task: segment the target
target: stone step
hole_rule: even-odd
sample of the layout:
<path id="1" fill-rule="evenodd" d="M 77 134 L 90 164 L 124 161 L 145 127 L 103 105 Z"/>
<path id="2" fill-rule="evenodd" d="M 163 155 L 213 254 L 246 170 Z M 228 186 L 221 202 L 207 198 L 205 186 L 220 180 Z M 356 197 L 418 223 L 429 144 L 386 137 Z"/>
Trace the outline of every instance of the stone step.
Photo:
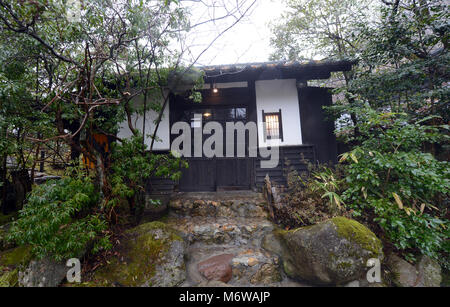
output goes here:
<path id="1" fill-rule="evenodd" d="M 260 218 L 267 218 L 266 204 L 261 194 L 249 191 L 245 192 L 224 192 L 202 193 L 177 193 L 173 195 L 169 203 L 169 208 L 171 212 L 183 216 L 225 217 L 237 217 Z"/>
<path id="2" fill-rule="evenodd" d="M 202 216 L 184 216 L 184 217 L 173 215 L 167 220 L 169 225 L 179 231 L 189 244 L 196 242 L 202 242 L 206 244 L 228 244 L 232 243 L 236 246 L 245 246 L 249 244 L 260 246 L 262 237 L 274 229 L 274 225 L 266 219 L 260 218 L 247 218 L 237 217 L 233 218 Z"/>
<path id="3" fill-rule="evenodd" d="M 291 280 L 285 275 L 280 258 L 276 253 L 265 249 L 268 235 L 273 235 L 275 225 L 269 220 L 266 210 L 266 204 L 261 194 L 249 191 L 233 192 L 203 193 L 176 193 L 169 202 L 170 213 L 167 223 L 173 228 L 177 229 L 188 244 L 186 268 L 187 272 L 187 279 L 183 286 L 296 286 L 307 286 Z"/>
<path id="4" fill-rule="evenodd" d="M 199 271 L 199 264 L 206 263 L 210 259 L 221 255 L 232 256 L 224 259 L 232 259 L 223 265 L 215 264 L 216 267 L 209 267 L 210 272 L 224 276 L 232 276 L 223 281 L 232 286 L 289 286 L 302 287 L 308 285 L 291 280 L 284 274 L 279 257 L 255 246 L 248 247 L 223 244 L 205 245 L 201 243 L 193 243 L 188 250 L 188 256 L 186 267 L 188 277 L 183 286 L 201 286 L 207 284 L 207 280 L 203 274 Z"/>

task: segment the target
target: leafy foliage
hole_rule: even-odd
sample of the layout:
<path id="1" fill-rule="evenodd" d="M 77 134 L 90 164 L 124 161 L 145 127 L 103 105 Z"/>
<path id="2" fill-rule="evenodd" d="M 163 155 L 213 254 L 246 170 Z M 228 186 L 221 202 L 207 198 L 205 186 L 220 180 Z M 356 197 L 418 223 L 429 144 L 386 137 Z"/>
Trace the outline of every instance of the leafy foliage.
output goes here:
<path id="1" fill-rule="evenodd" d="M 28 203 L 20 212 L 18 220 L 13 223 L 9 233 L 9 239 L 20 245 L 31 245 L 33 253 L 39 258 L 50 255 L 57 260 L 67 259 L 73 257 L 80 257 L 89 243 L 94 243 L 93 250 L 97 251 L 102 248 L 107 248 L 111 245 L 103 232 L 107 229 L 107 224 L 101 214 L 89 214 L 98 201 L 98 194 L 91 178 L 82 171 L 78 171 L 58 181 L 50 181 L 33 189 L 28 198 Z"/>
<path id="2" fill-rule="evenodd" d="M 370 10 L 370 4 L 374 1 L 362 0 L 283 0 L 284 4 L 287 8 L 287 10 L 276 24 L 272 26 L 273 35 L 271 38 L 271 42 L 276 51 L 272 54 L 272 59 L 277 60 L 282 59 L 289 60 L 325 58 L 342 58 L 355 56 L 364 40 L 358 34 L 358 25 L 363 21 L 367 21 L 374 12 Z"/>
<path id="3" fill-rule="evenodd" d="M 283 195 L 281 206 L 275 208 L 275 219 L 281 224 L 288 227 L 295 227 L 311 225 L 339 215 L 349 215 L 342 200 L 340 194 L 344 186 L 340 168 L 334 170 L 324 165 L 309 165 L 309 172 L 300 175 L 295 171 L 290 172 L 288 176 L 288 192 Z"/>
<path id="4" fill-rule="evenodd" d="M 145 188 L 144 184 L 153 177 L 165 178 L 169 178 L 175 181 L 179 179 L 181 175 L 180 169 L 187 166 L 187 162 L 170 154 L 164 154 L 152 153 L 148 151 L 146 145 L 142 142 L 142 138 L 139 134 L 119 143 L 114 143 L 112 147 L 112 163 L 108 174 L 111 185 L 111 196 L 105 204 L 109 213 L 124 200 L 131 202 L 131 205 L 142 206 L 142 200 L 138 200 L 138 194 L 144 192 Z"/>
<path id="5" fill-rule="evenodd" d="M 341 175 L 335 174 L 337 180 L 344 179 L 335 192 L 323 188 L 328 184 L 320 178 L 323 196 L 331 201 L 343 201 L 348 209 L 353 210 L 353 215 L 370 225 L 388 243 L 411 259 L 420 252 L 440 260 L 449 258 L 449 225 L 448 214 L 449 192 L 449 161 L 450 153 L 448 124 L 449 120 L 449 76 L 448 71 L 450 56 L 448 49 L 448 5 L 442 1 L 418 1 L 408 0 L 373 2 L 287 0 L 288 11 L 282 21 L 273 28 L 274 37 L 272 43 L 276 50 L 273 58 L 298 59 L 305 57 L 337 58 L 350 57 L 358 60 L 352 71 L 343 73 L 345 80 L 340 80 L 341 87 L 335 91 L 337 102 L 327 109 L 337 122 L 336 135 L 350 147 L 350 151 L 341 156 L 343 171 Z M 315 51 L 309 54 L 302 50 L 311 48 Z M 334 193 L 340 196 L 342 200 L 336 199 Z M 360 11 L 353 13 L 360 6 Z"/>
<path id="6" fill-rule="evenodd" d="M 346 176 L 347 188 L 342 194 L 342 198 L 358 217 L 362 215 L 379 223 L 388 239 L 394 244 L 397 249 L 406 251 L 411 259 L 418 251 L 431 257 L 437 258 L 440 252 L 450 252 L 448 242 L 450 222 L 446 218 L 448 208 L 443 201 L 450 196 L 450 167 L 449 162 L 436 160 L 431 154 L 421 151 L 422 145 L 427 142 L 435 142 L 446 136 L 439 133 L 440 127 L 426 126 L 419 122 L 411 124 L 405 121 L 405 115 L 391 113 L 379 114 L 374 111 L 369 111 L 366 118 L 359 126 L 361 130 L 361 144 L 353 148 L 351 152 L 342 155 L 341 162 L 346 162 Z"/>

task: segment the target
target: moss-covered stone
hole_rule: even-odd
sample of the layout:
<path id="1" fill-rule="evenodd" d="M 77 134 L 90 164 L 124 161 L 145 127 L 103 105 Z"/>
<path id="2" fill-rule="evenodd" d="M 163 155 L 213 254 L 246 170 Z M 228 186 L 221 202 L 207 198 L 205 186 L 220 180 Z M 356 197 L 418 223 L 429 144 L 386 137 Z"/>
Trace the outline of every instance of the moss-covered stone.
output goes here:
<path id="1" fill-rule="evenodd" d="M 176 270 L 184 270 L 184 259 L 181 264 L 178 258 L 184 256 L 184 243 L 181 237 L 172 229 L 165 224 L 160 222 L 152 222 L 140 225 L 126 232 L 126 236 L 119 251 L 122 256 L 118 258 L 111 259 L 109 263 L 95 273 L 92 281 L 95 285 L 106 286 L 118 285 L 127 286 L 148 286 L 159 285 L 160 281 L 156 279 L 156 274 L 166 275 L 161 277 L 170 283 L 169 279 L 173 277 L 175 285 L 180 282 L 178 280 L 180 273 Z M 178 256 L 176 253 L 182 253 Z M 166 273 L 162 274 L 161 270 Z"/>
<path id="2" fill-rule="evenodd" d="M 366 263 L 369 258 L 379 258 L 381 261 L 383 257 L 381 241 L 369 230 L 364 226 L 355 221 L 343 217 L 339 217 L 314 225 L 300 228 L 288 231 L 278 231 L 277 235 L 282 237 L 283 247 L 285 251 L 282 255 L 284 270 L 288 276 L 297 278 L 319 284 L 331 284 L 338 285 L 347 283 L 350 281 L 357 280 L 363 276 L 367 270 Z"/>
<path id="3" fill-rule="evenodd" d="M 26 265 L 31 259 L 31 248 L 28 246 L 19 246 L 19 247 L 5 251 L 0 253 L 0 266 L 13 266 Z"/>
<path id="4" fill-rule="evenodd" d="M 292 263 L 287 259 L 284 259 L 283 262 L 283 269 L 287 276 L 291 278 L 295 278 L 299 277 L 296 272 L 296 270 Z"/>
<path id="5" fill-rule="evenodd" d="M 18 268 L 9 270 L 5 268 L 0 267 L 0 287 L 14 287 L 18 285 L 18 274 L 19 270 L 17 269 Z"/>
<path id="6" fill-rule="evenodd" d="M 382 250 L 382 244 L 380 240 L 375 236 L 375 234 L 366 227 L 358 222 L 344 217 L 336 217 L 331 220 L 337 228 L 338 235 L 350 241 L 359 244 L 363 249 L 373 252 L 372 256 L 375 258 L 379 257 Z"/>
<path id="7" fill-rule="evenodd" d="M 13 287 L 18 285 L 18 274 L 19 270 L 25 267 L 30 261 L 32 257 L 31 250 L 30 246 L 22 246 L 1 252 L 0 253 L 0 287 Z"/>
<path id="8" fill-rule="evenodd" d="M 442 280 L 442 270 L 438 262 L 434 260 L 427 256 L 422 255 L 420 259 L 416 266 L 419 273 L 420 281 L 420 285 L 427 287 L 440 287 Z"/>

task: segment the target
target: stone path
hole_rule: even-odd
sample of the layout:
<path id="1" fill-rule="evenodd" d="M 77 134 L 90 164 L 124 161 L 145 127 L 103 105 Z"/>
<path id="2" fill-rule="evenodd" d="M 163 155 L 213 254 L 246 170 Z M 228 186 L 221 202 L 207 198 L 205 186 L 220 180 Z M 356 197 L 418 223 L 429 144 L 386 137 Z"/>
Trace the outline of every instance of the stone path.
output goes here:
<path id="1" fill-rule="evenodd" d="M 261 242 L 265 236 L 272 233 L 274 226 L 268 219 L 264 200 L 261 194 L 247 191 L 243 192 L 189 193 L 180 193 L 175 195 L 170 202 L 170 216 L 168 222 L 172 227 L 180 231 L 185 238 L 189 245 L 186 265 L 187 279 L 183 286 L 207 285 L 208 280 L 205 276 L 215 280 L 227 281 L 227 285 L 236 286 L 307 286 L 294 281 L 285 276 L 278 255 L 267 251 L 261 247 Z M 214 286 L 226 284 L 220 283 L 213 283 Z"/>

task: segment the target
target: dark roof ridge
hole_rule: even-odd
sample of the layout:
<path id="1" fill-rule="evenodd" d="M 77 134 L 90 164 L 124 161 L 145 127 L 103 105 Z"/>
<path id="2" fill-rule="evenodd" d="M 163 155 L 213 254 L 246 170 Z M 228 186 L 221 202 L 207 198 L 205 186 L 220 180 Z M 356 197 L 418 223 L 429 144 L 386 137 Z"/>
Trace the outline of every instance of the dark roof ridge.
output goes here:
<path id="1" fill-rule="evenodd" d="M 343 59 L 341 60 L 312 60 L 304 61 L 282 60 L 278 61 L 256 62 L 239 63 L 231 64 L 224 64 L 212 65 L 196 66 L 196 68 L 204 71 L 219 70 L 219 69 L 226 70 L 238 69 L 251 68 L 255 69 L 259 68 L 270 67 L 274 68 L 277 67 L 292 68 L 312 66 L 324 66 L 347 65 L 352 65 L 357 62 L 353 60 L 349 60 Z"/>

